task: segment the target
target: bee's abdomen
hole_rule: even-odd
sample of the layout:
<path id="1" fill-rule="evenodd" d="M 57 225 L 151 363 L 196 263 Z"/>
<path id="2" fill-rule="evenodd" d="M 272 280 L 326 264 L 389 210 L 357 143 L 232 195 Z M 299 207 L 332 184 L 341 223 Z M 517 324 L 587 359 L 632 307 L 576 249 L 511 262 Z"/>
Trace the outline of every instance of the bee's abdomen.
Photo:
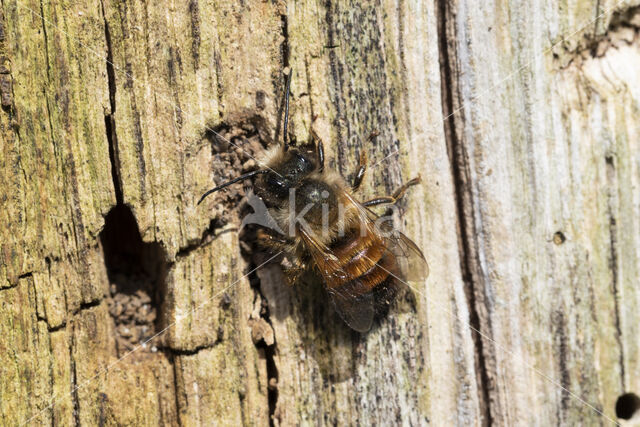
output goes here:
<path id="1" fill-rule="evenodd" d="M 357 235 L 340 242 L 331 249 L 338 259 L 338 264 L 341 271 L 334 276 L 343 278 L 331 284 L 333 289 L 341 288 L 350 295 L 356 296 L 368 293 L 378 286 L 385 284 L 395 269 L 395 258 L 389 253 L 380 237 L 373 234 L 363 236 Z"/>

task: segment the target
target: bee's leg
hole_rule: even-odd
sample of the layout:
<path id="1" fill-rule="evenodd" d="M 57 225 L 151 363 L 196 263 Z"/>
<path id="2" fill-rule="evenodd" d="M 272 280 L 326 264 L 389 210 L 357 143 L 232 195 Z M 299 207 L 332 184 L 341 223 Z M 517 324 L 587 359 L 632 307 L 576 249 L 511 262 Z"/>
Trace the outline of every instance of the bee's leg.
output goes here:
<path id="1" fill-rule="evenodd" d="M 352 185 L 352 189 L 354 192 L 358 190 L 364 178 L 367 169 L 366 164 L 367 163 L 366 152 L 362 151 L 360 158 L 359 167 L 357 171 Z M 367 143 L 371 142 L 371 141 L 380 134 L 377 130 L 373 130 L 370 134 L 367 140 Z"/>
<path id="2" fill-rule="evenodd" d="M 419 183 L 422 178 L 419 176 L 407 182 L 394 192 L 392 196 L 381 197 L 370 200 L 362 203 L 363 206 L 368 207 L 374 206 L 382 204 L 394 204 L 402 197 L 409 187 L 413 186 Z"/>
<path id="3" fill-rule="evenodd" d="M 396 201 L 402 197 L 408 189 L 409 187 L 414 186 L 420 183 L 421 181 L 421 175 L 418 175 L 418 176 L 414 178 L 407 182 L 403 185 L 397 190 L 396 190 L 392 196 Z"/>
<path id="4" fill-rule="evenodd" d="M 360 164 L 355 176 L 354 181 L 352 185 L 352 190 L 356 192 L 359 188 L 364 178 L 366 172 L 367 166 L 366 167 L 367 160 L 365 151 L 362 151 L 360 157 Z"/>
<path id="5" fill-rule="evenodd" d="M 396 202 L 396 201 L 393 197 L 389 196 L 385 197 L 383 197 L 372 199 L 368 201 L 362 203 L 362 205 L 366 207 L 370 207 L 382 204 L 392 204 Z"/>
<path id="6" fill-rule="evenodd" d="M 301 276 L 305 269 L 304 267 L 291 267 L 293 268 L 288 268 L 283 271 L 285 275 L 287 282 L 290 286 L 296 284 L 299 280 Z"/>
<path id="7" fill-rule="evenodd" d="M 379 134 L 378 130 L 374 129 L 369 135 L 367 139 L 366 143 L 368 143 L 374 140 Z"/>
<path id="8" fill-rule="evenodd" d="M 323 142 L 320 140 L 318 140 L 317 147 L 317 155 L 319 166 L 319 171 L 322 172 L 324 168 L 324 153 Z"/>
<path id="9" fill-rule="evenodd" d="M 311 136 L 316 146 L 316 151 L 318 163 L 318 169 L 321 173 L 324 168 L 324 146 L 323 142 L 317 134 L 312 127 L 310 131 L 311 132 Z"/>
<path id="10" fill-rule="evenodd" d="M 282 237 L 273 234 L 273 233 L 269 232 L 265 229 L 257 229 L 256 236 L 257 240 L 260 245 L 264 247 L 268 247 L 282 249 L 288 243 L 286 239 Z"/>
<path id="11" fill-rule="evenodd" d="M 292 266 L 284 268 L 283 272 L 284 272 L 286 278 L 289 285 L 293 285 L 297 283 L 302 275 L 307 269 L 306 265 L 303 261 L 295 260 Z"/>
<path id="12" fill-rule="evenodd" d="M 256 236 L 259 245 L 261 245 L 266 248 L 277 249 L 285 252 L 291 248 L 291 242 L 285 238 L 274 234 L 266 229 L 260 229 L 256 232 Z M 295 258 L 290 265 L 286 266 L 283 265 L 283 271 L 289 285 L 292 285 L 296 283 L 307 268 L 306 263 Z"/>

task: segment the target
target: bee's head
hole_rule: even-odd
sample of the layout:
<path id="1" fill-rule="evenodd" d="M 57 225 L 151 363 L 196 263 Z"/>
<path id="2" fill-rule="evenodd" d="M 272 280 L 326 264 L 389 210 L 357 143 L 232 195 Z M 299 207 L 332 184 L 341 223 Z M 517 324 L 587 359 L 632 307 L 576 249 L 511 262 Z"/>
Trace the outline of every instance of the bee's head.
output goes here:
<path id="1" fill-rule="evenodd" d="M 255 184 L 255 193 L 270 205 L 277 205 L 288 198 L 290 190 L 299 186 L 301 182 L 313 172 L 323 170 L 323 158 L 322 149 L 318 150 L 311 146 L 306 147 L 290 147 L 286 151 L 282 147 L 274 153 L 275 159 L 269 162 L 264 168 L 247 173 L 224 183 L 206 192 L 199 200 L 198 205 L 210 194 L 220 190 L 234 183 L 260 175 Z"/>
<path id="2" fill-rule="evenodd" d="M 281 158 L 272 164 L 256 183 L 256 193 L 267 201 L 274 203 L 287 199 L 290 189 L 297 187 L 301 181 L 317 168 L 317 160 L 314 152 L 296 147 L 292 147 L 286 151 L 283 151 Z"/>
<path id="3" fill-rule="evenodd" d="M 278 205 L 288 198 L 291 189 L 299 186 L 303 180 L 316 170 L 322 172 L 324 165 L 324 154 L 322 142 L 299 147 L 291 145 L 288 140 L 288 118 L 291 71 L 287 79 L 286 93 L 285 97 L 284 138 L 282 146 L 273 152 L 274 156 L 265 168 L 249 172 L 220 185 L 206 192 L 199 200 L 198 205 L 210 194 L 220 190 L 234 183 L 260 175 L 255 186 L 256 194 L 268 203 Z"/>

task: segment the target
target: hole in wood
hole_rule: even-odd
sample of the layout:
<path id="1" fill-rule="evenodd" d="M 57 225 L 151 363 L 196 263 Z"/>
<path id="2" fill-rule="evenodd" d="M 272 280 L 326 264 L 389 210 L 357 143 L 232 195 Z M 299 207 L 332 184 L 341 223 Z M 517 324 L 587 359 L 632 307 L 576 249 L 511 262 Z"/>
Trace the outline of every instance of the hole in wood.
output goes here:
<path id="1" fill-rule="evenodd" d="M 156 333 L 158 313 L 165 284 L 167 269 L 166 254 L 161 244 L 156 242 L 146 243 L 142 240 L 136 220 L 132 212 L 126 205 L 120 204 L 111 210 L 106 218 L 105 226 L 100 235 L 110 287 L 109 311 L 115 323 L 116 339 L 119 356 L 142 344 L 142 351 L 156 352 L 156 344 L 153 340 L 146 345 L 143 344 Z"/>
<path id="2" fill-rule="evenodd" d="M 565 236 L 561 231 L 557 231 L 553 236 L 553 241 L 556 245 L 560 245 L 564 243 L 566 241 L 566 237 Z"/>
<path id="3" fill-rule="evenodd" d="M 628 420 L 632 418 L 640 408 L 640 398 L 634 393 L 625 393 L 618 397 L 617 401 L 615 406 L 616 416 L 621 419 Z"/>

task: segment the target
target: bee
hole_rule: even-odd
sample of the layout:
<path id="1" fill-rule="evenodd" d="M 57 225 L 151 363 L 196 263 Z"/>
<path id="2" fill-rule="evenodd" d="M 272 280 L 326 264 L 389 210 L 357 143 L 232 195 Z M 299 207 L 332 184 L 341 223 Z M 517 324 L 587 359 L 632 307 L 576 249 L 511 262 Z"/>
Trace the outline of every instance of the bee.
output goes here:
<path id="1" fill-rule="evenodd" d="M 304 271 L 311 271 L 321 276 L 328 294 L 337 312 L 349 327 L 362 333 L 371 329 L 374 319 L 385 315 L 400 286 L 407 280 L 424 280 L 428 274 L 428 266 L 423 254 L 414 242 L 393 227 L 388 219 L 375 214 L 370 208 L 374 206 L 395 204 L 404 194 L 408 188 L 419 183 L 420 177 L 407 181 L 393 195 L 360 202 L 352 195 L 359 189 L 366 172 L 366 157 L 361 155 L 359 167 L 350 186 L 337 172 L 325 168 L 324 143 L 313 131 L 310 143 L 296 147 L 288 141 L 287 132 L 291 70 L 286 84 L 283 143 L 268 150 L 260 164 L 265 167 L 247 173 L 220 185 L 204 193 L 198 204 L 211 194 L 239 181 L 257 177 L 253 188 L 257 197 L 262 200 L 277 226 L 260 230 L 257 237 L 264 246 L 284 252 L 292 263 L 284 270 L 290 282 L 295 283 Z"/>

